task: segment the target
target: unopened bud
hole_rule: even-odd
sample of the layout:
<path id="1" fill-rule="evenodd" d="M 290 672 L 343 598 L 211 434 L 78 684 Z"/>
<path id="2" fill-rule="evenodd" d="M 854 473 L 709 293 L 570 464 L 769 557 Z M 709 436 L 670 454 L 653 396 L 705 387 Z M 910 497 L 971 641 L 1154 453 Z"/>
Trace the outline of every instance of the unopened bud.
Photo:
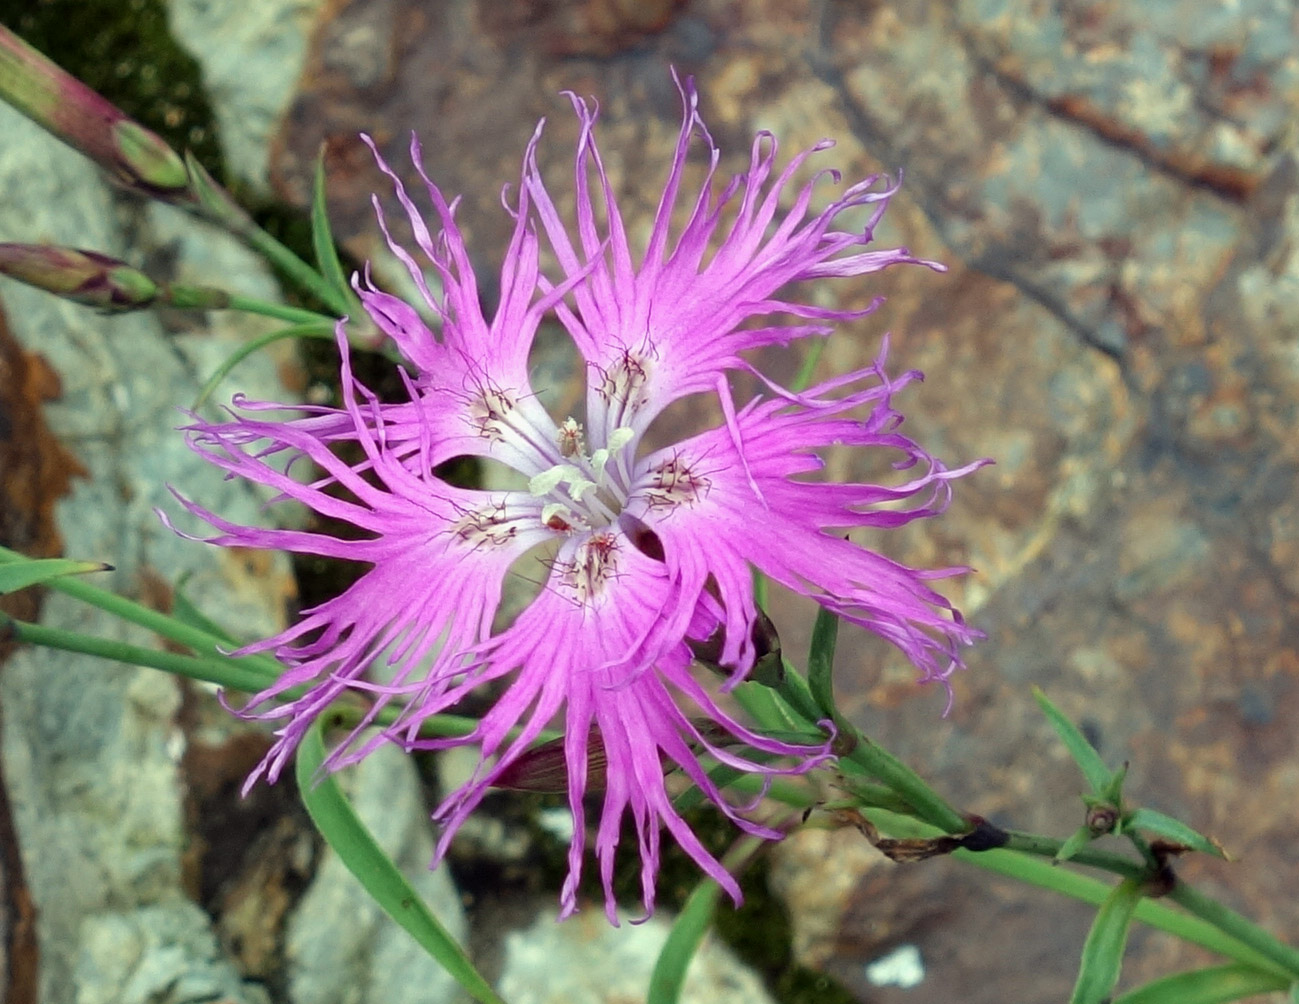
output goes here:
<path id="1" fill-rule="evenodd" d="M 493 786 L 503 789 L 541 793 L 563 793 L 568 791 L 568 776 L 564 745 L 566 740 L 562 737 L 544 743 L 525 752 L 505 768 L 493 782 Z M 601 791 L 606 785 L 607 760 L 602 738 L 597 727 L 591 726 L 587 746 L 587 791 Z"/>
<path id="2" fill-rule="evenodd" d="M 1119 821 L 1120 814 L 1118 808 L 1111 804 L 1096 804 L 1088 808 L 1085 819 L 1085 825 L 1092 835 L 1099 836 L 1110 833 L 1114 830 Z"/>
<path id="3" fill-rule="evenodd" d="M 155 197 L 171 201 L 187 201 L 192 198 L 189 173 L 182 158 L 159 136 L 127 117 L 122 111 L 0 25 L 0 97 L 78 151 L 95 161 L 125 184 Z"/>
<path id="4" fill-rule="evenodd" d="M 59 296 L 106 311 L 126 311 L 148 307 L 159 295 L 159 287 L 148 276 L 124 262 L 96 252 L 36 244 L 0 243 L 0 273 Z"/>

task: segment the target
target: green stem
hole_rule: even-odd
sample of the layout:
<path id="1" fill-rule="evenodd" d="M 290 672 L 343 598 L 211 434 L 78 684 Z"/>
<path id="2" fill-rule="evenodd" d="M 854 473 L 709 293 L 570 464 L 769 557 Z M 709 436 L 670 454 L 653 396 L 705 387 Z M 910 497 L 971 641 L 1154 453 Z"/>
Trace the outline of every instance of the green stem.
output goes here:
<path id="1" fill-rule="evenodd" d="M 1299 975 L 1299 952 L 1280 942 L 1258 926 L 1180 881 L 1169 897 L 1194 917 L 1153 900 L 1143 900 L 1134 915 L 1144 923 L 1243 963 L 1292 979 Z M 1063 845 L 1061 840 L 1010 830 L 1010 841 L 1004 848 L 982 852 L 954 851 L 953 857 L 973 866 L 1095 905 L 1101 904 L 1112 890 L 1109 884 L 1049 862 Z M 929 838 L 949 831 L 902 813 L 872 807 L 862 810 L 884 833 L 894 837 Z M 1102 869 L 1126 878 L 1147 874 L 1142 864 L 1113 853 L 1084 847 L 1069 863 Z M 767 795 L 793 807 L 806 808 L 817 804 L 816 795 L 794 783 L 773 784 Z M 754 794 L 760 789 L 759 778 L 744 775 L 731 784 L 738 791 Z"/>
<path id="2" fill-rule="evenodd" d="M 1250 922 L 1180 882 L 1169 897 L 1195 916 L 1175 910 L 1156 900 L 1144 899 L 1135 910 L 1136 918 L 1149 925 L 1243 963 L 1293 979 L 1299 972 L 1296 953 Z M 1113 889 L 1111 885 L 1029 855 L 1043 855 L 1054 841 L 1049 838 L 1032 837 L 1038 846 L 1029 853 L 1017 847 L 975 852 L 958 849 L 951 856 L 967 864 L 1099 906 Z M 888 835 L 904 837 L 931 837 L 940 834 L 940 830 L 910 817 L 878 809 L 868 809 L 863 812 Z M 1144 873 L 1140 865 L 1116 857 L 1117 861 L 1095 862 L 1095 866 L 1115 870 L 1119 861 Z M 1013 834 L 1026 840 L 1032 835 Z"/>
<path id="3" fill-rule="evenodd" d="M 886 750 L 860 734 L 851 724 L 839 719 L 836 724 L 841 731 L 835 745 L 847 746 L 848 750 L 841 759 L 891 788 L 911 805 L 921 819 L 949 834 L 957 834 L 969 831 L 970 825 L 966 818 L 921 779 L 919 775 Z"/>
<path id="4" fill-rule="evenodd" d="M 245 665 L 242 660 L 217 657 L 189 656 L 147 648 L 116 640 L 91 636 L 16 620 L 2 619 L 0 624 L 9 628 L 13 639 L 17 642 L 94 656 L 126 664 L 147 667 L 245 692 L 254 692 L 264 688 L 269 681 L 259 667 Z"/>
<path id="5" fill-rule="evenodd" d="M 254 226 L 240 231 L 240 235 L 251 246 L 262 254 L 303 289 L 309 292 L 340 317 L 350 313 L 351 307 L 347 300 L 314 269 L 278 240 L 259 227 Z"/>
<path id="6" fill-rule="evenodd" d="M 332 327 L 336 322 L 336 318 L 316 312 L 233 293 L 211 287 L 180 285 L 169 285 L 163 289 L 159 302 L 180 309 L 225 310 L 239 310 L 300 324 L 326 324 Z"/>
<path id="7" fill-rule="evenodd" d="M 239 294 L 231 293 L 229 297 L 228 309 L 245 311 L 300 324 L 327 324 L 332 329 L 339 318 L 308 310 L 256 299 Z"/>
<path id="8" fill-rule="evenodd" d="M 1299 950 L 1281 942 L 1261 927 L 1222 904 L 1179 880 L 1168 897 L 1186 910 L 1257 952 L 1282 969 L 1292 979 L 1299 978 Z"/>
<path id="9" fill-rule="evenodd" d="M 1116 853 L 1098 849 L 1092 845 L 1080 849 L 1067 859 L 1072 863 L 1105 870 L 1124 878 L 1131 878 L 1149 874 L 1149 869 L 1142 864 Z M 1064 843 L 1058 839 L 1013 830 L 1008 832 L 1009 838 L 1006 849 L 1049 859 L 1054 862 Z"/>
<path id="10" fill-rule="evenodd" d="M 824 350 L 827 341 L 824 337 L 811 341 L 806 355 L 794 380 L 791 385 L 791 389 L 796 393 L 801 393 L 810 383 L 817 364 Z"/>
<path id="11" fill-rule="evenodd" d="M 129 622 L 136 624 L 174 642 L 191 648 L 201 657 L 211 656 L 221 659 L 227 658 L 223 652 L 231 647 L 228 641 L 214 634 L 183 623 L 167 615 L 76 578 L 66 577 L 48 581 L 47 586 Z M 240 656 L 239 662 L 250 667 L 258 667 L 263 675 L 263 681 L 252 689 L 260 689 L 282 672 L 282 665 L 272 657 L 263 655 Z M 25 555 L 0 546 L 0 563 L 30 560 Z"/>

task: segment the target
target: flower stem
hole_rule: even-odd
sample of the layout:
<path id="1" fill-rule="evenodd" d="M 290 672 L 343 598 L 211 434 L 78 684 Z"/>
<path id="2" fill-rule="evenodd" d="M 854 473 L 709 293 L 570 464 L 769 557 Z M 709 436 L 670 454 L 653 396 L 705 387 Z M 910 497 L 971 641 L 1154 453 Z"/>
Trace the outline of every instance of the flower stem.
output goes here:
<path id="1" fill-rule="evenodd" d="M 333 323 L 309 322 L 277 330 L 253 339 L 245 343 L 229 355 L 204 383 L 190 410 L 196 412 L 204 405 L 227 375 L 244 359 L 271 344 L 278 341 L 291 338 L 333 339 Z"/>
<path id="2" fill-rule="evenodd" d="M 1146 865 L 1113 852 L 1098 849 L 1089 845 L 1074 852 L 1067 860 L 1076 864 L 1108 871 L 1123 878 L 1132 878 L 1150 874 Z M 1012 830 L 1008 831 L 1009 841 L 1004 845 L 1006 849 L 1051 859 L 1053 863 L 1064 842 L 1054 838 Z"/>
<path id="3" fill-rule="evenodd" d="M 317 312 L 262 300 L 210 287 L 178 285 L 171 285 L 164 288 L 160 299 L 166 305 L 181 309 L 240 310 L 300 324 L 335 324 L 337 319 Z"/>

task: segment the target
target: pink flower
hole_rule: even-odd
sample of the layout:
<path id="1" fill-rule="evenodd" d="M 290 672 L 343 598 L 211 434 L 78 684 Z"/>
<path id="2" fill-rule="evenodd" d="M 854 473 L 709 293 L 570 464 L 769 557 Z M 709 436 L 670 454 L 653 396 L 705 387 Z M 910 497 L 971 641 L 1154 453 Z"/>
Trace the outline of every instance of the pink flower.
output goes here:
<path id="1" fill-rule="evenodd" d="M 793 281 L 858 276 L 915 260 L 904 249 L 864 250 L 894 188 L 869 177 L 814 214 L 809 211 L 817 179 L 794 190 L 793 172 L 828 141 L 799 155 L 773 179 L 776 144 L 767 133 L 755 139 L 749 169 L 716 191 L 718 153 L 699 118 L 695 90 L 682 86 L 685 118 L 646 249 L 632 249 L 594 144 L 595 110 L 573 97 L 582 128 L 576 158 L 577 218 L 570 232 L 543 183 L 534 160 L 541 126 L 528 144 L 496 313 L 486 317 L 452 207 L 420 170 L 439 227 L 435 236 L 386 162 L 420 251 L 442 281 L 436 295 L 409 253 L 389 238 L 440 324 L 430 331 L 413 307 L 365 282 L 356 284 L 366 310 L 409 362 L 408 402 L 382 404 L 354 376 L 340 324 L 344 408 L 300 407 L 305 417 L 286 420 L 267 413 L 290 406 L 241 401 L 234 421 L 189 426 L 191 446 L 212 463 L 359 530 L 361 539 L 232 525 L 185 498 L 184 506 L 218 530 L 212 544 L 286 549 L 367 563 L 369 570 L 344 594 L 304 613 L 296 625 L 243 651 L 273 651 L 288 668 L 244 713 L 283 722 L 272 750 L 250 780 L 277 777 L 313 718 L 349 689 L 400 712 L 378 735 L 359 728 L 330 754 L 329 767 L 344 766 L 384 741 L 423 751 L 470 744 L 482 751 L 478 772 L 438 806 L 438 858 L 492 783 L 510 773 L 547 724 L 562 714 L 568 795 L 575 826 L 561 912 L 573 913 L 584 854 L 589 755 L 603 751 L 605 785 L 594 849 L 613 921 L 612 865 L 623 817 L 631 812 L 640 844 L 644 906 L 651 910 L 662 827 L 738 901 L 739 888 L 671 806 L 664 767 L 679 768 L 745 831 L 774 839 L 780 834 L 746 818 L 709 779 L 702 756 L 756 774 L 801 773 L 827 761 L 828 743 L 799 745 L 758 735 L 726 711 L 692 673 L 692 645 L 711 644 L 736 685 L 757 658 L 752 568 L 889 640 L 913 661 L 925 679 L 943 680 L 959 663 L 958 648 L 977 637 L 927 581 L 959 571 L 909 569 L 845 538 L 848 529 L 893 527 L 940 512 L 950 497 L 949 482 L 978 464 L 950 472 L 899 431 L 892 396 L 919 375 L 886 376 L 883 361 L 796 394 L 778 387 L 736 409 L 727 376 L 750 367 L 741 352 L 831 331 L 827 324 L 869 313 L 830 310 L 778 295 Z M 568 329 L 587 367 L 586 415 L 552 419 L 529 384 L 528 354 L 540 320 L 552 312 Z M 700 391 L 718 396 L 725 422 L 664 449 L 637 456 L 646 428 L 670 403 Z M 878 451 L 915 473 L 897 485 L 831 484 L 806 478 L 823 466 L 817 449 L 834 445 Z M 505 579 L 514 562 L 542 545 L 553 552 L 544 589 L 508 626 L 493 630 Z M 420 725 L 495 680 L 503 690 L 470 736 L 421 737 Z M 483 491 L 452 486 L 434 473 L 440 463 L 463 456 L 488 458 L 519 473 L 518 488 Z M 698 138 L 710 156 L 706 179 L 681 230 L 671 227 L 691 142 Z M 321 474 L 307 484 L 284 473 L 284 456 L 306 458 Z M 559 264 L 560 275 L 546 278 L 539 268 L 538 224 Z M 865 228 L 835 230 L 836 219 L 865 206 Z"/>

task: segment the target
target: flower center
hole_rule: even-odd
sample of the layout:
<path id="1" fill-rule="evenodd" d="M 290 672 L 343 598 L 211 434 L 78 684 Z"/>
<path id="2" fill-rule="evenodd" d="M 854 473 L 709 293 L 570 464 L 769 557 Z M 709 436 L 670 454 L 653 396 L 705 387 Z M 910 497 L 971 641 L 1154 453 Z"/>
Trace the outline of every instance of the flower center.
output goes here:
<path id="1" fill-rule="evenodd" d="M 531 478 L 528 489 L 534 497 L 545 499 L 541 519 L 549 528 L 561 532 L 576 530 L 597 530 L 609 526 L 615 521 L 626 502 L 630 465 L 625 449 L 636 437 L 633 429 L 621 426 L 612 432 L 607 445 L 586 454 L 584 431 L 574 419 L 569 418 L 557 429 L 556 442 L 560 455 L 566 459 Z"/>

